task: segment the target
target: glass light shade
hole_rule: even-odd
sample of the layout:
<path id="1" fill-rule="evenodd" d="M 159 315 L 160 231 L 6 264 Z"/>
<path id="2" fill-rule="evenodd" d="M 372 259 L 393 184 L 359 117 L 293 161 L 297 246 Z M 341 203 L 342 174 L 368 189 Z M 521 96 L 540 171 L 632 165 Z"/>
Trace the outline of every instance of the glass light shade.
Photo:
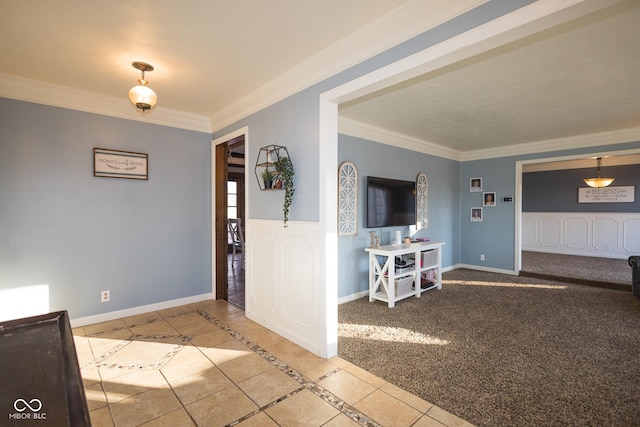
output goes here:
<path id="1" fill-rule="evenodd" d="M 138 108 L 144 111 L 149 110 L 155 106 L 157 102 L 157 96 L 154 91 L 145 85 L 138 85 L 129 90 L 129 98 L 132 103 Z"/>
<path id="2" fill-rule="evenodd" d="M 584 179 L 584 182 L 589 186 L 595 188 L 601 188 L 609 186 L 615 179 L 616 178 L 601 177 L 597 177 L 595 178 L 590 178 Z"/>

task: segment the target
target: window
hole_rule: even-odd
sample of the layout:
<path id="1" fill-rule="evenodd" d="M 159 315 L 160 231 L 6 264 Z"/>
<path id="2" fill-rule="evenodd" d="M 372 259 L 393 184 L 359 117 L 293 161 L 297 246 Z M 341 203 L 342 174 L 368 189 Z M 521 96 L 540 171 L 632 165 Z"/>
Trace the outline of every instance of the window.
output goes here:
<path id="1" fill-rule="evenodd" d="M 238 183 L 235 181 L 227 181 L 227 218 L 238 218 Z"/>

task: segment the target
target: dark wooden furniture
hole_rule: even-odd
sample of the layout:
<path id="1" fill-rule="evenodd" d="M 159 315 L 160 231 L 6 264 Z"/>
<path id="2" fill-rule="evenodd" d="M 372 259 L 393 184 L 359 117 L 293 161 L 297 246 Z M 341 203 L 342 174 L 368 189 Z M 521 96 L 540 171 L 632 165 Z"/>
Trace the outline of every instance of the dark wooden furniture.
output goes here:
<path id="1" fill-rule="evenodd" d="M 9 425 L 30 426 L 34 425 L 83 427 L 91 425 L 75 347 L 67 312 L 61 311 L 38 316 L 4 322 L 0 323 L 0 382 L 0 408 L 7 412 L 0 415 Z"/>
<path id="2" fill-rule="evenodd" d="M 631 256 L 627 259 L 629 264 L 632 268 L 632 292 L 636 297 L 640 298 L 640 256 Z"/>

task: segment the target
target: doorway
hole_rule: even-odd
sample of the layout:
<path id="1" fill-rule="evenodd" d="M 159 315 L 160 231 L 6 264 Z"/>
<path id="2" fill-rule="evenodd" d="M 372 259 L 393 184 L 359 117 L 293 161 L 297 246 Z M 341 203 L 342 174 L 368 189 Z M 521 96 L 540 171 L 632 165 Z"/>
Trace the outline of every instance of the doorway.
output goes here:
<path id="1" fill-rule="evenodd" d="M 622 251 L 628 249 L 624 242 L 634 240 L 625 236 L 629 227 L 623 227 L 628 221 L 623 212 L 609 211 L 572 210 L 561 207 L 557 209 L 543 209 L 542 212 L 553 212 L 549 215 L 539 214 L 532 218 L 531 210 L 527 213 L 523 208 L 525 192 L 522 175 L 533 172 L 549 172 L 578 169 L 588 170 L 594 166 L 594 159 L 601 157 L 607 158 L 608 166 L 636 165 L 640 163 L 640 151 L 636 149 L 627 149 L 526 160 L 516 161 L 516 229 L 515 262 L 514 269 L 516 273 L 549 277 L 578 278 L 583 283 L 590 282 L 604 282 L 604 278 L 627 277 L 614 272 L 606 273 L 606 269 L 629 271 L 624 267 L 629 254 Z M 603 138 L 603 143 L 621 143 L 627 140 L 616 141 L 613 136 L 609 135 Z M 592 251 L 595 247 L 593 240 L 594 234 L 598 236 L 601 251 Z M 545 243 L 541 244 L 540 233 L 545 235 Z M 589 267 L 580 268 L 580 262 L 585 262 Z M 606 225 L 596 229 L 595 222 Z M 544 186 L 546 192 L 551 187 Z M 547 226 L 541 227 L 541 222 Z"/>
<path id="2" fill-rule="evenodd" d="M 230 303 L 243 309 L 245 308 L 245 263 L 244 234 L 232 235 L 228 229 L 229 220 L 237 220 L 240 225 L 240 233 L 244 231 L 245 218 L 245 135 L 242 134 L 215 146 L 216 167 L 214 188 L 215 196 L 215 236 L 216 255 L 215 259 L 216 299 L 225 299 Z"/>

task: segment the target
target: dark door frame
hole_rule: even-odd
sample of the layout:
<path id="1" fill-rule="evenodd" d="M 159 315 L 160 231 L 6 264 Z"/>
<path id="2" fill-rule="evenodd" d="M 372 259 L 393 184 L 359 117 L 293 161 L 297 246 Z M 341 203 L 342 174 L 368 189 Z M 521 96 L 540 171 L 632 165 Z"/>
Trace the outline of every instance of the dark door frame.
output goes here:
<path id="1" fill-rule="evenodd" d="M 228 173 L 228 146 L 225 142 L 215 146 L 215 208 L 214 212 L 215 222 L 215 256 L 216 270 L 215 282 L 216 290 L 215 294 L 217 299 L 228 300 L 228 293 L 227 280 L 228 270 L 227 255 L 228 251 L 227 242 L 227 193 L 226 184 Z"/>
<path id="2" fill-rule="evenodd" d="M 244 187 L 246 176 L 246 168 L 243 174 L 229 172 L 229 151 L 230 146 L 238 144 L 246 144 L 246 133 L 243 133 L 215 146 L 215 191 L 215 206 L 214 210 L 215 222 L 215 275 L 216 299 L 221 299 L 228 300 L 228 254 L 229 253 L 227 223 L 228 219 L 227 214 L 227 182 L 232 174 L 238 183 L 238 211 L 239 217 L 245 219 L 245 191 Z"/>

